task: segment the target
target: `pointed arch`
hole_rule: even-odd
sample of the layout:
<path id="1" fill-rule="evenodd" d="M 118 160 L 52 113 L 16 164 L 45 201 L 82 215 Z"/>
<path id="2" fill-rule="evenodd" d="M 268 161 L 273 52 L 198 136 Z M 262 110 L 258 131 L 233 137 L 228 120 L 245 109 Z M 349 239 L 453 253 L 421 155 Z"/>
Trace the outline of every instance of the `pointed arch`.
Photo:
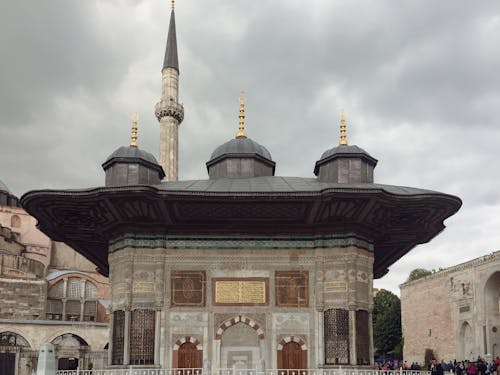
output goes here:
<path id="1" fill-rule="evenodd" d="M 220 340 L 224 331 L 230 327 L 239 323 L 242 323 L 247 325 L 256 331 L 259 339 L 265 339 L 264 331 L 258 323 L 252 319 L 242 315 L 238 315 L 225 321 L 220 325 L 215 334 L 215 339 Z"/>

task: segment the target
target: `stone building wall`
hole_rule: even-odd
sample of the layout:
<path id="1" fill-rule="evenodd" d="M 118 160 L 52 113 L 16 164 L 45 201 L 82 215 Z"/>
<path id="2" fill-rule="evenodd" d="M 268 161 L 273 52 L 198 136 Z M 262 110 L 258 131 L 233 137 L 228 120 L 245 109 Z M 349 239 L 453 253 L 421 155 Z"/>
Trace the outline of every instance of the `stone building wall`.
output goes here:
<path id="1" fill-rule="evenodd" d="M 45 305 L 47 288 L 47 284 L 45 280 L 31 280 L 11 278 L 0 277 L 0 294 L 1 298 L 0 309 L 0 319 L 39 319 L 45 317 Z"/>
<path id="2" fill-rule="evenodd" d="M 410 363 L 415 361 L 423 364 L 425 351 L 428 348 L 433 350 L 437 360 L 443 359 L 447 361 L 456 357 L 454 348 L 455 334 L 452 318 L 452 302 L 450 294 L 450 284 L 447 275 L 439 273 L 401 286 L 402 327 L 404 340 L 404 359 Z"/>
<path id="3" fill-rule="evenodd" d="M 442 270 L 424 278 L 410 282 L 401 285 L 402 324 L 404 340 L 404 356 L 407 361 L 423 361 L 426 348 L 433 349 L 438 359 L 451 360 L 475 359 L 479 356 L 487 358 L 495 358 L 500 355 L 500 250 L 488 255 Z"/>

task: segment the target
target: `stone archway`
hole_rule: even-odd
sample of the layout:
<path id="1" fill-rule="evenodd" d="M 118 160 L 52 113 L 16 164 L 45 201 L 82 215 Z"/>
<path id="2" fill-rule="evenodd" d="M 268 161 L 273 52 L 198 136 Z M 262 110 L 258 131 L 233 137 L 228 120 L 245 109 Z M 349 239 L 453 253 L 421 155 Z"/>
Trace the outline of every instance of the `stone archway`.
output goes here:
<path id="1" fill-rule="evenodd" d="M 80 357 L 83 351 L 88 349 L 88 343 L 84 339 L 77 335 L 70 333 L 66 333 L 55 338 L 50 342 L 56 347 L 56 357 L 58 370 L 75 370 L 82 365 L 80 362 L 81 358 Z"/>
<path id="2" fill-rule="evenodd" d="M 263 343 L 264 335 L 264 331 L 258 323 L 248 317 L 242 316 L 238 316 L 224 322 L 219 328 L 216 333 L 216 339 L 220 339 L 219 362 L 219 368 L 244 369 L 262 369 L 264 366 L 264 347 Z"/>
<path id="3" fill-rule="evenodd" d="M 498 271 L 492 274 L 485 283 L 484 292 L 484 316 L 486 323 L 486 337 L 487 347 L 492 351 L 486 354 L 492 354 L 494 359 L 498 354 L 497 348 L 500 343 L 500 272 Z"/>
<path id="4" fill-rule="evenodd" d="M 474 354 L 473 347 L 474 349 L 473 337 L 473 333 L 471 325 L 467 322 L 464 322 L 461 327 L 460 332 L 460 338 L 461 346 L 462 358 L 468 360 L 474 360 Z"/>
<path id="5" fill-rule="evenodd" d="M 14 375 L 16 368 L 19 368 L 19 357 L 15 354 L 24 348 L 30 348 L 28 341 L 21 335 L 14 332 L 9 331 L 5 331 L 0 333 L 0 347 L 4 347 L 0 351 L 0 374 L 5 375 Z"/>

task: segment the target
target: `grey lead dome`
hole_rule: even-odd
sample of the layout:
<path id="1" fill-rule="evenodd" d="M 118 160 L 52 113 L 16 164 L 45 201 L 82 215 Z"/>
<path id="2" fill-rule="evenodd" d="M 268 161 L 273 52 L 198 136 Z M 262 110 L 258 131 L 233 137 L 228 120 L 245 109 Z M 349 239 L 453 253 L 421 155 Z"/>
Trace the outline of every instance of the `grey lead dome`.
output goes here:
<path id="1" fill-rule="evenodd" d="M 111 159 L 118 158 L 136 158 L 141 159 L 150 163 L 158 164 L 156 158 L 150 153 L 140 149 L 138 147 L 128 146 L 121 146 L 110 155 L 103 164 L 107 164 Z"/>
<path id="2" fill-rule="evenodd" d="M 325 159 L 331 156 L 338 154 L 364 154 L 370 157 L 372 156 L 368 153 L 368 152 L 361 148 L 355 145 L 339 145 L 335 147 L 326 151 L 321 155 L 320 160 Z"/>
<path id="3" fill-rule="evenodd" d="M 215 149 L 210 158 L 209 162 L 223 155 L 230 154 L 247 154 L 251 155 L 255 154 L 272 161 L 271 153 L 263 146 L 253 140 L 249 138 L 243 137 L 238 137 L 231 140 L 223 144 Z"/>

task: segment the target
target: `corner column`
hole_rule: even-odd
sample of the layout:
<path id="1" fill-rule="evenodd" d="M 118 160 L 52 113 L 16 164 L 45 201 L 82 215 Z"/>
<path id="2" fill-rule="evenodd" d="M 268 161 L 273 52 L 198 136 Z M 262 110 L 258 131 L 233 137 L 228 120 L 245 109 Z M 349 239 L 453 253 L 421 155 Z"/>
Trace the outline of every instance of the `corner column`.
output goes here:
<path id="1" fill-rule="evenodd" d="M 123 363 L 125 365 L 129 365 L 130 361 L 130 315 L 131 313 L 129 309 L 125 310 L 124 329 L 124 344 Z"/>

